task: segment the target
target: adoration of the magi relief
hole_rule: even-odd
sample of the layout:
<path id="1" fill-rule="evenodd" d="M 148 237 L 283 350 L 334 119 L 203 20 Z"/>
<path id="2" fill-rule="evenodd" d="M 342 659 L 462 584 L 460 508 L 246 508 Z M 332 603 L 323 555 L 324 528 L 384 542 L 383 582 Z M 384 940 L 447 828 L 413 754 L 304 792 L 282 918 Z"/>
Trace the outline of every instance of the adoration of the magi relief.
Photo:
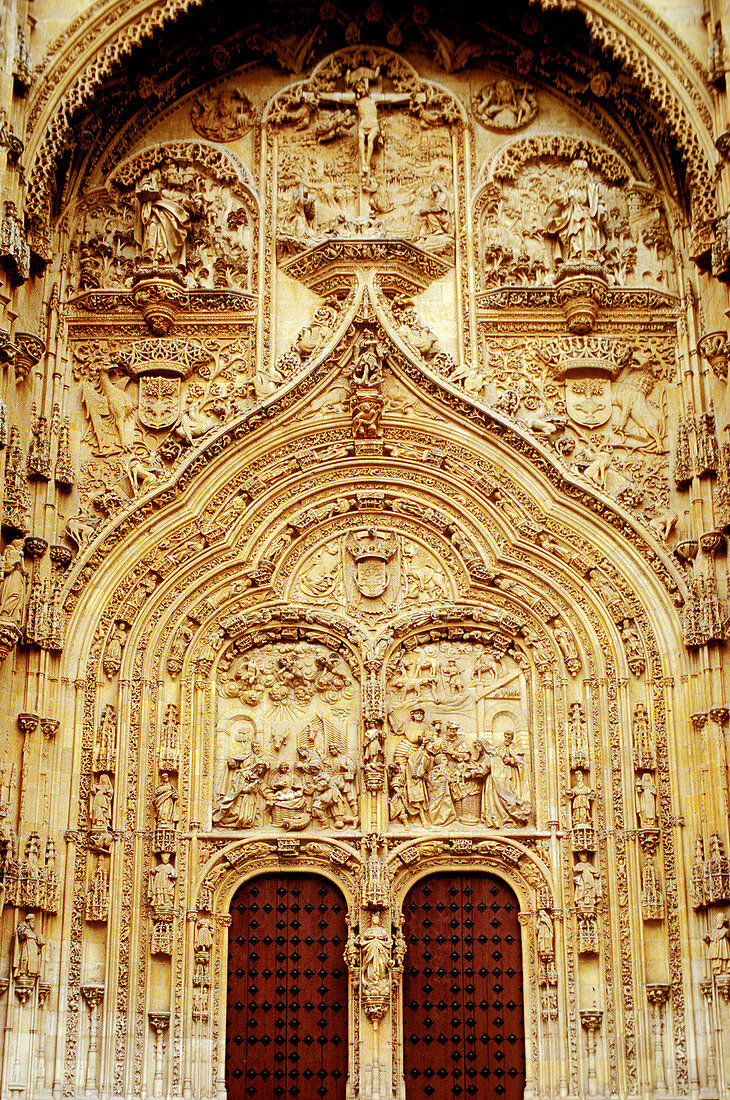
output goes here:
<path id="1" fill-rule="evenodd" d="M 673 4 L 671 27 L 654 0 L 517 1 L 514 5 L 325 2 L 246 4 L 80 0 L 72 13 L 38 0 L 1 14 L 0 205 L 0 712 L 0 1092 L 17 1100 L 87 1098 L 400 1100 L 725 1097 L 730 1066 L 730 843 L 727 535 L 730 530 L 728 138 L 723 4 Z"/>

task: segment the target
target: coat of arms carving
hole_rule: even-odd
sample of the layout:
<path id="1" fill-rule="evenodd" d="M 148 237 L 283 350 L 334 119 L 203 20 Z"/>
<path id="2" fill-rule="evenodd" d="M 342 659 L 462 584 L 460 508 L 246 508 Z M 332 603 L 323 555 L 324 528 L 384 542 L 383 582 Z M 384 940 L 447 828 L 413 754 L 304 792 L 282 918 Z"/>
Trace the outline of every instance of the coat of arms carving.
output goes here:
<path id="1" fill-rule="evenodd" d="M 380 535 L 372 529 L 360 535 L 356 534 L 347 540 L 346 548 L 353 560 L 355 568 L 351 575 L 351 583 L 359 594 L 367 600 L 376 600 L 384 597 L 395 582 L 388 565 L 397 553 L 397 544 L 394 539 Z M 360 602 L 354 590 L 349 593 L 351 602 Z"/>
<path id="2" fill-rule="evenodd" d="M 181 380 L 179 376 L 165 376 L 158 374 L 147 374 L 139 377 L 139 404 L 138 413 L 139 419 L 144 426 L 153 430 L 161 430 L 171 428 L 180 419 Z"/>

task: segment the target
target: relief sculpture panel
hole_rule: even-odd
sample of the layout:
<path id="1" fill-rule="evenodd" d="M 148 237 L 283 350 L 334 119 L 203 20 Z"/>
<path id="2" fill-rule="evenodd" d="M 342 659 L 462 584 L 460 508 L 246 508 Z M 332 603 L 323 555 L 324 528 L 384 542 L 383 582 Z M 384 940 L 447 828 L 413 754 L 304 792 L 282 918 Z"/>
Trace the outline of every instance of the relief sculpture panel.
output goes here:
<path id="1" fill-rule="evenodd" d="M 391 827 L 484 826 L 490 829 L 524 829 L 532 819 L 532 735 L 529 727 L 526 676 L 513 657 L 487 643 L 447 641 L 401 650 L 387 671 L 387 717 L 391 754 L 387 767 Z"/>
<path id="2" fill-rule="evenodd" d="M 278 153 L 278 248 L 280 256 L 292 255 L 334 237 L 371 236 L 410 240 L 428 251 L 452 255 L 454 248 L 454 179 L 451 126 L 461 118 L 457 105 L 446 93 L 419 80 L 412 69 L 391 53 L 363 47 L 340 52 L 319 68 L 311 80 L 286 91 L 271 103 L 266 121 L 281 134 Z"/>
<path id="3" fill-rule="evenodd" d="M 659 197 L 649 186 L 635 183 L 630 186 L 618 167 L 586 148 L 572 159 L 541 155 L 540 143 L 536 138 L 532 147 L 526 146 L 524 161 L 517 166 L 506 157 L 504 163 L 497 163 L 494 176 L 486 182 L 477 203 L 478 264 L 479 289 L 485 291 L 504 285 L 521 286 L 551 286 L 563 265 L 582 260 L 603 266 L 611 286 L 651 286 L 664 290 L 676 289 L 671 240 Z"/>
<path id="4" fill-rule="evenodd" d="M 360 751 L 359 686 L 344 657 L 323 645 L 274 643 L 223 656 L 216 683 L 217 707 L 215 742 L 216 784 L 212 808 L 212 822 L 215 829 L 279 828 L 293 832 L 313 827 L 341 829 L 359 824 Z"/>

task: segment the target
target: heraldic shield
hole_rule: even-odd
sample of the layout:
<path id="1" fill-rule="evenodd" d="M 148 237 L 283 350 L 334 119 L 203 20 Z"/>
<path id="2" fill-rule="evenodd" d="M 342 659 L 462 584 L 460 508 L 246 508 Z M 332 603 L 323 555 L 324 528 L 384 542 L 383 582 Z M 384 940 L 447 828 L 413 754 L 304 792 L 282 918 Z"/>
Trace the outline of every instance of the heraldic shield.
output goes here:
<path id="1" fill-rule="evenodd" d="M 388 564 L 396 553 L 397 545 L 394 540 L 381 536 L 370 530 L 359 537 L 355 536 L 348 540 L 347 548 L 355 562 L 353 581 L 360 594 L 367 599 L 377 599 L 385 594 L 390 582 Z"/>
<path id="2" fill-rule="evenodd" d="M 602 426 L 609 421 L 612 411 L 612 397 L 611 378 L 605 374 L 594 373 L 566 378 L 565 400 L 567 413 L 576 424 L 591 428 Z"/>
<path id="3" fill-rule="evenodd" d="M 176 424 L 180 417 L 181 378 L 173 376 L 164 376 L 157 373 L 139 376 L 139 419 L 144 426 L 153 430 L 169 429 Z"/>

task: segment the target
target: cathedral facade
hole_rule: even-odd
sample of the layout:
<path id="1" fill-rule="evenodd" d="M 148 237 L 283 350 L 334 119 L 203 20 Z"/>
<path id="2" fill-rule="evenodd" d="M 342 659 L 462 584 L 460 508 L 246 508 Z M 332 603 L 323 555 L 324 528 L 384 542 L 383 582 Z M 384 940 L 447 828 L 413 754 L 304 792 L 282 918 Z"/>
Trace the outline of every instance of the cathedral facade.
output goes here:
<path id="1" fill-rule="evenodd" d="M 493 5 L 270 0 L 260 5 L 199 0 L 7 0 L 0 57 L 0 487 L 2 494 L 0 608 L 0 1091 L 14 1100 L 101 1098 L 397 1100 L 724 1097 L 730 1085 L 729 617 L 726 532 L 730 531 L 729 185 L 724 0 L 518 0 L 504 12 Z"/>

